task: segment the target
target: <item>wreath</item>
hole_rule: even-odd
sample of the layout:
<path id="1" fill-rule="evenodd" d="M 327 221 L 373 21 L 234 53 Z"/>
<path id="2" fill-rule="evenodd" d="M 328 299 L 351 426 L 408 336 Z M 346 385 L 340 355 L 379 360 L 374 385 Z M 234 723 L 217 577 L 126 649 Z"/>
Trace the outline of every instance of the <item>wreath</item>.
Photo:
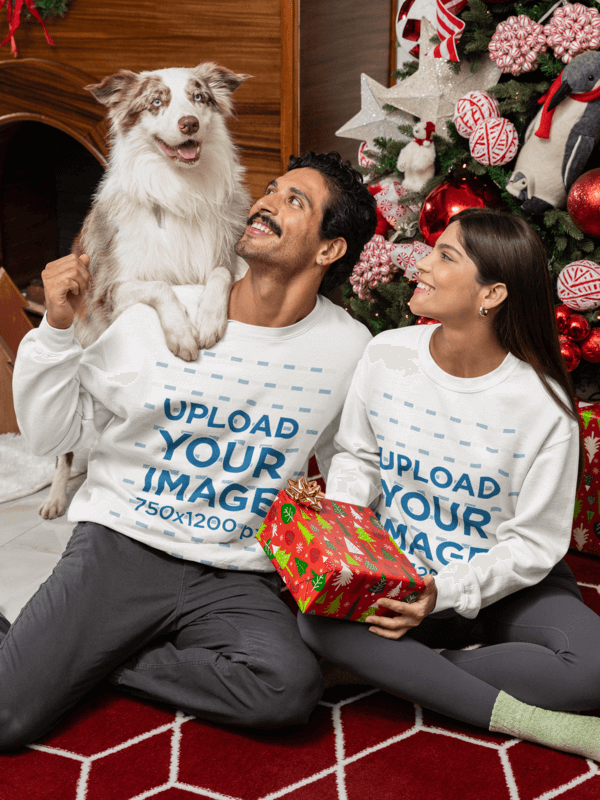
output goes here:
<path id="1" fill-rule="evenodd" d="M 63 16 L 69 5 L 70 0 L 0 0 L 0 10 L 6 5 L 9 30 L 7 36 L 0 44 L 1 47 L 10 40 L 12 53 L 15 58 L 18 54 L 14 35 L 21 22 L 21 14 L 25 5 L 27 18 L 33 18 L 41 24 L 48 44 L 54 46 L 54 43 L 47 30 L 43 20 L 58 15 Z"/>

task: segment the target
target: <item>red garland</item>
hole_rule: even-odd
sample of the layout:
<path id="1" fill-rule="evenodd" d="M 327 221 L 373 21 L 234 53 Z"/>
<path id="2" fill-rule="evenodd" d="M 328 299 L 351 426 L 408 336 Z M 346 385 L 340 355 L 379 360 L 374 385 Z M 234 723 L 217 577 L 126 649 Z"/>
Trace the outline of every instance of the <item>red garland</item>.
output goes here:
<path id="1" fill-rule="evenodd" d="M 18 54 L 14 35 L 21 22 L 21 12 L 24 3 L 31 15 L 42 25 L 47 43 L 52 46 L 55 46 L 35 5 L 35 0 L 15 0 L 13 9 L 12 0 L 1 0 L 0 5 L 0 10 L 7 4 L 7 12 L 9 28 L 8 34 L 4 40 L 0 45 L 0 47 L 7 43 L 10 39 L 11 45 L 11 51 L 16 58 Z"/>

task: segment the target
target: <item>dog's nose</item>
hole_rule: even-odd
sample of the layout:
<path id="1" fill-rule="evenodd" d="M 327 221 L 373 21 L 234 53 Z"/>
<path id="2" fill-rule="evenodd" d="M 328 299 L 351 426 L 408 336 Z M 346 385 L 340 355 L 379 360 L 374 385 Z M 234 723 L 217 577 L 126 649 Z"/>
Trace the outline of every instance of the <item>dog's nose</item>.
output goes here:
<path id="1" fill-rule="evenodd" d="M 196 117 L 189 115 L 191 116 L 185 116 L 179 119 L 178 123 L 178 127 L 181 132 L 187 134 L 193 134 L 197 132 L 199 128 L 199 121 Z"/>

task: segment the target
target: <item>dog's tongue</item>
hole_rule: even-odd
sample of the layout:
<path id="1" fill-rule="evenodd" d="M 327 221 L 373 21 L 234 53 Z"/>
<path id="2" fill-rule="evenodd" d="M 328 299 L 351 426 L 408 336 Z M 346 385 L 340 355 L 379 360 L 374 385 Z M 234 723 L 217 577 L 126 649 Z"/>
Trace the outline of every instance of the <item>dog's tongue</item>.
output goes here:
<path id="1" fill-rule="evenodd" d="M 191 160 L 195 158 L 197 153 L 197 143 L 191 141 L 184 144 L 177 148 L 177 152 L 181 158 L 187 160 Z"/>

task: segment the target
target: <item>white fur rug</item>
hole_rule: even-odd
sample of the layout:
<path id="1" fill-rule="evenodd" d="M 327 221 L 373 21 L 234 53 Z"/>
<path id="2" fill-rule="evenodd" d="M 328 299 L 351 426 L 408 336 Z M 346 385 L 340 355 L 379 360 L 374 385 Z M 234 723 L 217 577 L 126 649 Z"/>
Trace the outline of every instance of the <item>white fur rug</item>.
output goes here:
<path id="1" fill-rule="evenodd" d="M 18 434 L 7 433 L 0 435 L 0 504 L 35 493 L 51 483 L 54 474 L 55 462 L 55 457 L 40 457 L 32 455 L 28 450 L 22 436 Z M 78 458 L 77 463 L 73 463 L 72 476 L 85 472 L 85 460 L 82 464 Z"/>

